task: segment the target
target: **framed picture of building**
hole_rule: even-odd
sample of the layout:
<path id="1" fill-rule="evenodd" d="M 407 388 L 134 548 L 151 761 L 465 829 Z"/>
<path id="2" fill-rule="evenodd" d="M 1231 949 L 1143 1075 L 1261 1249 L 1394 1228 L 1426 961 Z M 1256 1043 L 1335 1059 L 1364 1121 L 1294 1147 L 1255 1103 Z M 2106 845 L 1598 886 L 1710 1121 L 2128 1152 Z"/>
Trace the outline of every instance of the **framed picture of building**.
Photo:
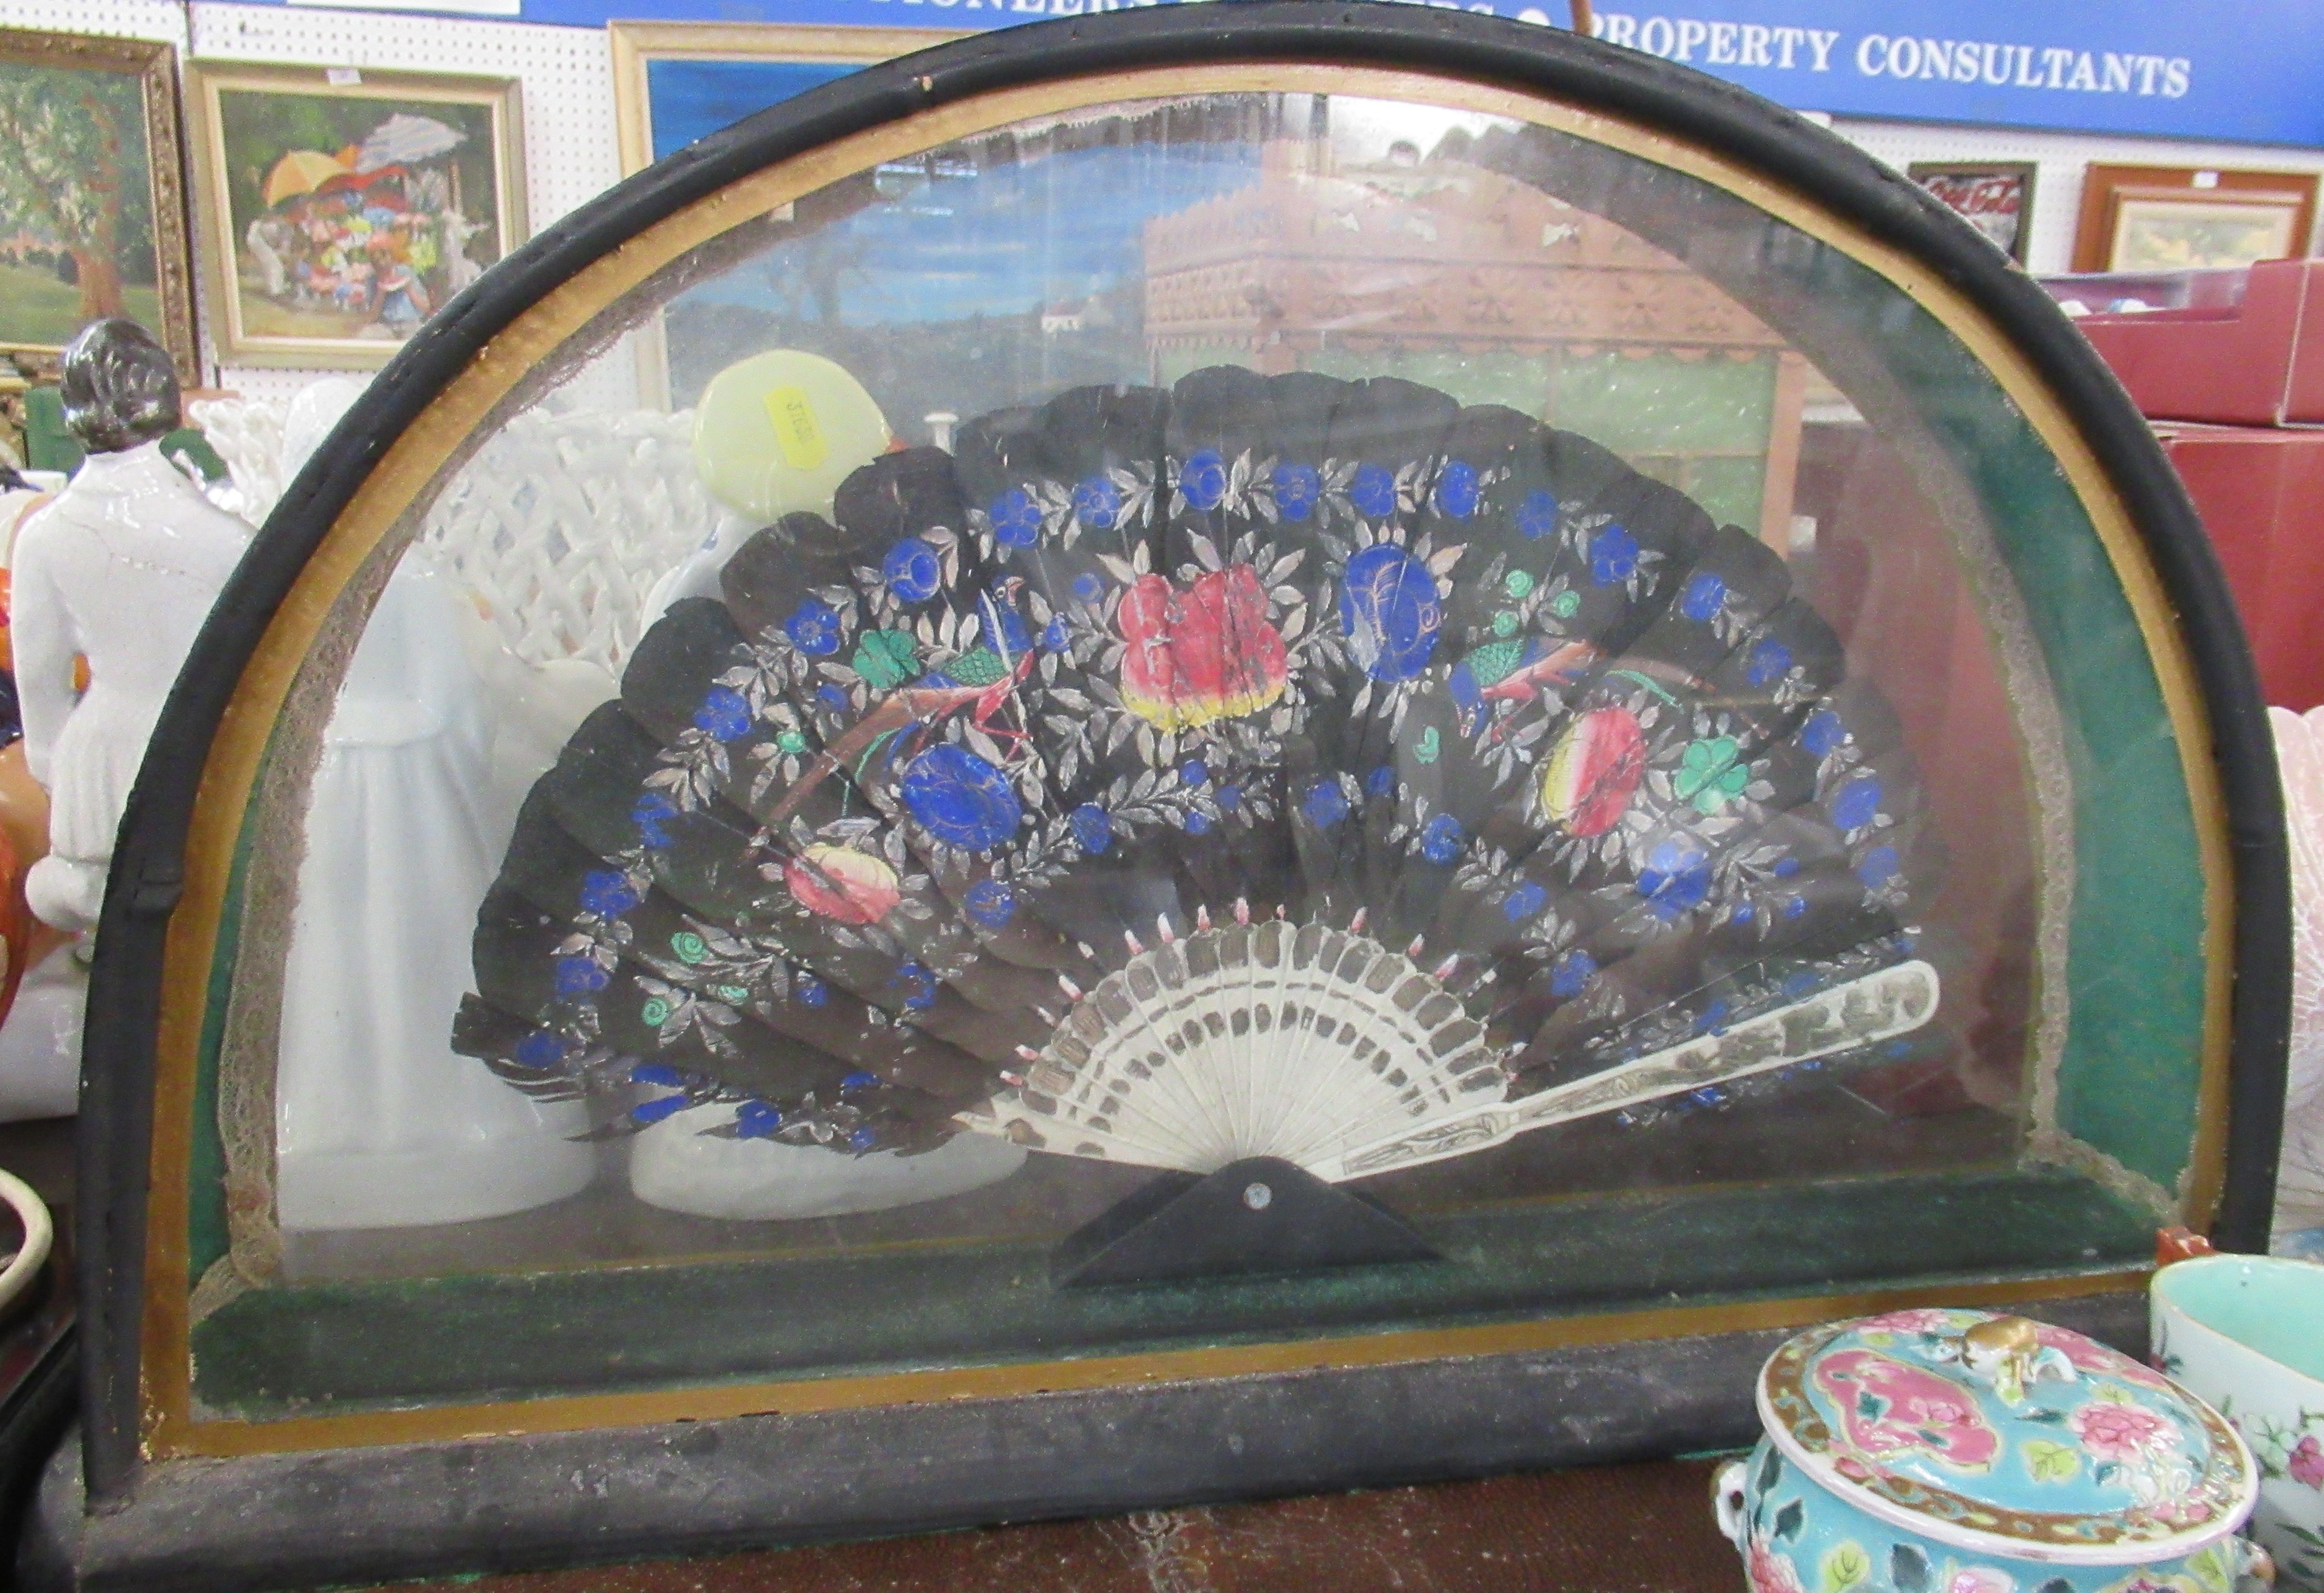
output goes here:
<path id="1" fill-rule="evenodd" d="M 0 29 L 0 353 L 51 358 L 83 324 L 120 314 L 140 321 L 164 342 L 188 381 L 197 379 L 187 226 L 179 134 L 175 51 L 168 42 Z"/>
<path id="2" fill-rule="evenodd" d="M 1908 167 L 1908 176 L 1969 222 L 2014 262 L 2024 265 L 2030 232 L 2036 167 L 2031 162 L 1970 163 L 1945 162 L 1916 162 Z"/>
<path id="3" fill-rule="evenodd" d="M 2091 165 L 2086 175 L 2073 261 L 2075 271 L 2155 271 L 2246 266 L 2259 260 L 2309 254 L 2314 228 L 2319 178 L 2311 172 Z"/>
<path id="4" fill-rule="evenodd" d="M 256 365 L 360 368 L 381 366 L 430 314 L 528 235 L 518 84 L 513 79 L 387 72 L 328 73 L 319 69 L 196 61 L 189 75 L 196 179 L 214 339 L 223 361 Z"/>

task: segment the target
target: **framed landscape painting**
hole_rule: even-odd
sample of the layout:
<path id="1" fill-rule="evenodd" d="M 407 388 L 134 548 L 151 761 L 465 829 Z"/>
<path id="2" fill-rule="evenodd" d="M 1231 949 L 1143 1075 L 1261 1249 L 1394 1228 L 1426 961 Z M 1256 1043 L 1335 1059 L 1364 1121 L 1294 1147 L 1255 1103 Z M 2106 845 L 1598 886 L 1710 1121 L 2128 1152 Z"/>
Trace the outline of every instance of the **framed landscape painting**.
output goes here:
<path id="1" fill-rule="evenodd" d="M 214 337 L 224 362 L 265 366 L 368 368 L 381 365 L 435 310 L 527 237 L 519 88 L 514 79 L 371 71 L 327 74 L 321 69 L 195 61 L 189 69 L 197 183 Z"/>
<path id="2" fill-rule="evenodd" d="M 2259 260 L 2307 255 L 2314 228 L 2319 179 L 2312 172 L 2226 169 L 2143 167 L 2094 164 L 2086 170 L 2073 262 L 2074 271 L 2143 272 L 2247 266 Z"/>
<path id="3" fill-rule="evenodd" d="M 168 346 L 185 381 L 198 381 L 177 106 L 175 51 L 166 42 L 0 29 L 0 353 L 51 358 L 81 326 L 105 316 L 125 315 L 145 326 Z"/>

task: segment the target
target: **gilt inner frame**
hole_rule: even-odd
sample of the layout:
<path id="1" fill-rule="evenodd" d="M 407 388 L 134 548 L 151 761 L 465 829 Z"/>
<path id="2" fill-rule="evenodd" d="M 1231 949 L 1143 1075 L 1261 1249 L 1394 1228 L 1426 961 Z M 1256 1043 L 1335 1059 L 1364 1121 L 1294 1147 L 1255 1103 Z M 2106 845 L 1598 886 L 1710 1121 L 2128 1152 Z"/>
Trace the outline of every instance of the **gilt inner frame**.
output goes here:
<path id="1" fill-rule="evenodd" d="M 1129 101 L 1209 93 L 1323 93 L 1443 106 L 1535 124 L 1681 171 L 1744 199 L 1868 267 L 1913 297 L 1987 366 L 2061 464 L 2135 610 L 2172 727 L 2194 821 L 2206 898 L 2202 1128 L 2183 1192 L 2187 1214 L 2200 1219 L 2216 1199 L 2222 1174 L 2231 914 L 2224 813 L 2203 705 L 2169 603 L 2120 501 L 2058 402 L 1990 323 L 1925 266 L 1821 212 L 1812 202 L 1689 143 L 1607 116 L 1453 78 L 1333 65 L 1229 64 L 1126 73 L 990 94 L 905 118 L 770 168 L 658 223 L 552 290 L 509 328 L 399 437 L 333 527 L 268 628 L 213 746 L 190 831 L 186 893 L 170 928 L 159 1045 L 143 1333 L 143 1432 L 149 1455 L 256 1452 L 488 1431 L 523 1432 L 753 1411 L 816 1409 L 1323 1365 L 1354 1365 L 1803 1321 L 1926 1294 L 1917 1290 L 1533 1321 L 1488 1328 L 1397 1333 L 862 1377 L 839 1377 L 250 1423 L 196 1418 L 190 1377 L 192 1191 L 207 1054 L 224 1058 L 217 1088 L 245 1091 L 244 1110 L 272 1105 L 272 1006 L 287 937 L 263 909 L 286 913 L 296 854 L 246 843 L 254 824 L 299 810 L 338 679 L 387 571 L 475 438 L 609 336 L 605 308 L 709 245 L 819 188 L 888 160 L 1034 117 Z M 2000 1299 L 2123 1286 L 2126 1274 L 1947 1291 L 1947 1299 Z M 235 1237 L 263 1245 L 263 1223 Z"/>

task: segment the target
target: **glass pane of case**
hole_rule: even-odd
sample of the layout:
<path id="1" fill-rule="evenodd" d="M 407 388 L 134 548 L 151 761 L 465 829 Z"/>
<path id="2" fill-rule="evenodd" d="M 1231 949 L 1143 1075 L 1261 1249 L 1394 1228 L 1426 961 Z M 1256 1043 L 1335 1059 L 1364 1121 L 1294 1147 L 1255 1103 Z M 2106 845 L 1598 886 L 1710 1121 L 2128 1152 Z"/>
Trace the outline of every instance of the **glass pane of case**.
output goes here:
<path id="1" fill-rule="evenodd" d="M 1821 1293 L 1895 1279 L 2099 1273 L 2137 1259 L 2190 1156 L 2205 971 L 2166 925 L 2200 920 L 2203 888 L 2179 746 L 2131 597 L 2024 396 L 1855 244 L 1729 179 L 1563 120 L 1467 107 L 1416 98 L 1226 91 L 1070 108 L 881 159 L 720 228 L 638 286 L 594 304 L 571 348 L 474 429 L 433 439 L 432 478 L 305 667 L 316 707 L 278 724 L 252 809 L 191 1211 L 193 1410 L 220 1419 L 1061 1360 Z M 258 842 L 265 813 L 293 815 L 304 851 Z"/>

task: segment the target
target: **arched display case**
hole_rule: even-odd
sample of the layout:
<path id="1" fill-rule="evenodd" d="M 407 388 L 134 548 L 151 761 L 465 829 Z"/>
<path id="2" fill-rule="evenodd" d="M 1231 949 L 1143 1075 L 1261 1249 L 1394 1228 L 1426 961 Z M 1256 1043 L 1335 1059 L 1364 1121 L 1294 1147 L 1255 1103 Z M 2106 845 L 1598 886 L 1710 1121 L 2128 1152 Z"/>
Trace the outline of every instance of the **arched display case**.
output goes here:
<path id="1" fill-rule="evenodd" d="M 2264 1234 L 2288 974 L 2281 824 L 2251 666 L 2200 526 L 2132 407 L 2042 291 L 1918 189 L 1791 115 L 1693 73 L 1547 29 L 1436 10 L 1295 2 L 1119 13 L 962 41 L 830 84 L 677 154 L 543 233 L 414 338 L 283 499 L 205 635 L 156 739 L 118 853 L 94 972 L 83 1175 L 87 1379 L 81 1450 L 52 1468 L 42 1517 L 58 1552 L 123 1574 L 331 1580 L 1400 1479 L 1699 1447 L 1749 1433 L 1748 1369 L 1782 1329 L 1883 1303 L 2003 1303 L 2135 1338 L 2155 1228 L 2186 1222 L 2235 1246 Z"/>

